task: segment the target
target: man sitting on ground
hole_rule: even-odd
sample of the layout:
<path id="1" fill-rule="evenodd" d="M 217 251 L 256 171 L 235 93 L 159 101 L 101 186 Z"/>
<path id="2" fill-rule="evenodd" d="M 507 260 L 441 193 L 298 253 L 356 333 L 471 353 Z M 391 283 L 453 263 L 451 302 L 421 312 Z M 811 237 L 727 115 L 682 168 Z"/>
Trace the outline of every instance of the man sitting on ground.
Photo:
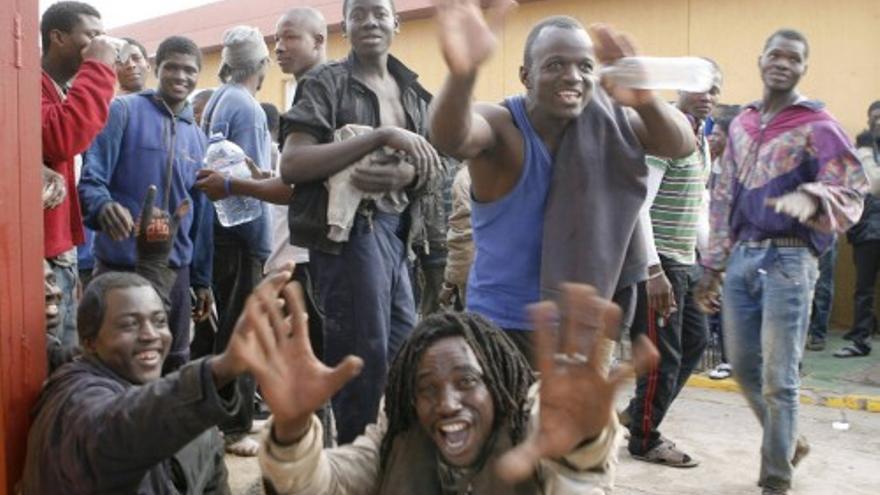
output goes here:
<path id="1" fill-rule="evenodd" d="M 96 277 L 86 290 L 78 309 L 78 331 L 84 355 L 58 369 L 46 384 L 36 407 L 36 416 L 30 433 L 22 489 L 27 494 L 92 494 L 96 493 L 183 494 L 229 494 L 222 442 L 215 425 L 235 414 L 242 401 L 232 385 L 234 378 L 251 368 L 246 364 L 264 357 L 247 357 L 253 325 L 263 316 L 260 300 L 276 296 L 291 273 L 282 272 L 260 285 L 246 311 L 249 317 L 240 319 L 233 341 L 222 355 L 186 364 L 180 371 L 159 378 L 172 341 L 167 314 L 167 295 L 174 283 L 175 271 L 167 266 L 174 234 L 189 204 L 178 210 L 173 219 L 147 205 L 152 205 L 157 189 L 150 187 L 138 231 L 138 273 L 110 272 Z"/>
<path id="2" fill-rule="evenodd" d="M 360 359 L 349 356 L 336 371 L 329 371 L 314 358 L 308 344 L 306 319 L 288 320 L 286 326 L 266 331 L 259 342 L 267 348 L 267 364 L 255 372 L 274 417 L 259 458 L 270 493 L 349 495 L 361 494 L 536 493 L 608 493 L 612 486 L 619 426 L 612 411 L 614 393 L 626 373 L 619 369 L 608 378 L 601 366 L 606 333 L 619 327 L 621 310 L 585 285 L 569 285 L 564 292 L 565 310 L 557 342 L 555 324 L 558 313 L 555 303 L 545 302 L 533 307 L 538 364 L 543 381 L 540 388 L 527 360 L 500 328 L 476 314 L 441 313 L 426 318 L 412 332 L 393 363 L 378 420 L 350 445 L 323 450 L 321 425 L 312 412 L 359 371 Z M 636 346 L 640 364 L 645 365 L 656 358 L 656 349 Z M 300 301 L 294 303 L 291 314 L 302 314 Z"/>

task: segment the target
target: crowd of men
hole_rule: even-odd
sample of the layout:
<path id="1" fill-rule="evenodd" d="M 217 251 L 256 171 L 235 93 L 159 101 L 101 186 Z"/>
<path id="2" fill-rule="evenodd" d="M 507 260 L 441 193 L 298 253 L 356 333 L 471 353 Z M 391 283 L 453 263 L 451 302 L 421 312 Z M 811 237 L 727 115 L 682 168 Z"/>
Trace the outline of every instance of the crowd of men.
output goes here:
<path id="1" fill-rule="evenodd" d="M 880 101 L 870 105 L 868 131 L 855 146 L 822 104 L 797 92 L 809 57 L 809 42 L 800 32 L 784 28 L 769 35 L 758 60 L 764 94 L 740 111 L 721 113 L 722 70 L 714 61 L 712 85 L 701 92 L 680 92 L 676 103 L 600 75 L 599 68 L 635 55 L 630 38 L 602 24 L 586 28 L 575 18 L 557 15 L 537 22 L 527 37 L 519 77 L 525 92 L 492 104 L 472 100 L 478 73 L 498 47 L 497 31 L 515 2 L 493 0 L 485 14 L 477 0 L 434 0 L 439 47 L 449 73 L 435 96 L 391 50 L 400 24 L 393 0 L 344 0 L 342 30 L 351 47 L 345 59 L 327 61 L 327 21 L 312 8 L 293 8 L 275 24 L 275 60 L 298 83 L 291 107 L 282 112 L 257 100 L 272 58 L 263 33 L 247 25 L 224 32 L 217 89 L 192 94 L 203 74 L 199 46 L 183 35 L 163 39 L 152 58 L 137 40 L 104 37 L 99 11 L 82 2 L 54 3 L 42 17 L 42 105 L 47 346 L 51 373 L 34 412 L 22 493 L 229 493 L 224 452 L 258 456 L 268 493 L 328 494 L 611 493 L 623 429 L 629 429 L 628 451 L 635 459 L 675 467 L 694 467 L 699 462 L 659 432 L 659 425 L 704 353 L 712 327 L 722 327 L 728 361 L 714 373 L 733 373 L 763 429 L 759 485 L 764 495 L 789 493 L 794 468 L 810 448 L 797 429 L 798 369 L 806 344 L 820 259 L 848 229 L 859 266 L 856 322 L 840 358 L 870 353 L 880 216 L 868 179 L 880 155 Z M 203 166 L 209 139 L 232 141 L 243 150 L 252 177 L 229 176 Z M 260 215 L 233 227 L 220 224 L 211 203 L 235 196 L 260 199 Z M 641 373 L 627 410 L 614 412 L 614 395 L 634 368 Z M 633 362 L 612 365 L 612 350 L 624 329 L 633 341 Z M 273 414 L 260 443 L 249 437 L 260 402 Z M 814 348 L 826 337 L 809 330 Z M 158 85 L 144 87 L 151 70 Z"/>

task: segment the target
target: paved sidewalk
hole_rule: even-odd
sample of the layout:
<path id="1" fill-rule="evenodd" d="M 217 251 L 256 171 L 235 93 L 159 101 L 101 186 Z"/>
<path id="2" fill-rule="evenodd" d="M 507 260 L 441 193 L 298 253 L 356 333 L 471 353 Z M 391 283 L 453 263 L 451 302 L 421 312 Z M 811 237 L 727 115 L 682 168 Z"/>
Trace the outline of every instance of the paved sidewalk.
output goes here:
<path id="1" fill-rule="evenodd" d="M 834 351 L 846 345 L 847 341 L 843 340 L 840 333 L 831 333 L 829 337 L 828 344 L 825 351 L 805 351 L 803 363 L 801 403 L 807 404 L 821 405 L 834 408 L 876 412 L 880 412 L 880 351 L 877 350 L 867 357 L 841 359 L 833 356 Z M 730 391 L 739 391 L 738 387 L 733 379 L 713 381 L 704 374 L 694 374 L 688 384 L 689 386 Z"/>
<path id="2" fill-rule="evenodd" d="M 632 460 L 625 448 L 621 449 L 616 494 L 627 495 L 759 495 L 761 490 L 756 486 L 759 469 L 759 455 L 761 432 L 757 421 L 741 396 L 733 393 L 687 387 L 673 405 L 661 428 L 664 435 L 701 462 L 698 467 L 690 469 L 674 469 Z M 841 410 L 804 404 L 800 410 L 800 431 L 808 437 L 812 451 L 795 472 L 793 495 L 872 495 L 880 493 L 880 414 L 858 411 Z M 832 422 L 843 418 L 851 425 L 847 432 L 832 429 Z M 622 407 L 630 395 L 624 394 L 620 401 Z"/>
<path id="3" fill-rule="evenodd" d="M 702 462 L 700 466 L 686 470 L 670 468 L 634 461 L 622 446 L 615 495 L 758 495 L 761 491 L 756 487 L 759 465 L 760 430 L 757 422 L 739 394 L 693 387 L 687 387 L 673 405 L 661 430 L 680 447 Z M 800 409 L 800 427 L 811 443 L 812 451 L 796 472 L 793 495 L 872 495 L 880 493 L 880 414 L 806 405 Z M 263 493 L 258 488 L 259 469 L 255 460 L 227 456 L 232 493 L 236 495 L 251 495 Z M 832 422 L 843 418 L 849 422 L 851 428 L 847 431 L 832 430 Z M 628 384 L 619 398 L 621 408 L 629 398 L 633 385 Z"/>

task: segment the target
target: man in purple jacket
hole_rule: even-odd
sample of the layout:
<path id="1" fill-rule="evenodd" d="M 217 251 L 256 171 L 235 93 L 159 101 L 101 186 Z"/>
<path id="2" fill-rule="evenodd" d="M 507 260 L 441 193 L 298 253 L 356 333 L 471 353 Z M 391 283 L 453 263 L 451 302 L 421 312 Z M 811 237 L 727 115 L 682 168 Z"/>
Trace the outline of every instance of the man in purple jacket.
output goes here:
<path id="1" fill-rule="evenodd" d="M 802 96 L 795 88 L 807 68 L 808 42 L 800 32 L 780 29 L 768 38 L 758 62 L 764 87 L 763 100 L 748 105 L 729 127 L 729 142 L 722 160 L 722 170 L 712 194 L 710 246 L 701 263 L 707 268 L 697 290 L 698 303 L 707 311 L 716 311 L 724 276 L 723 308 L 724 334 L 735 377 L 763 427 L 762 457 L 759 483 L 765 495 L 787 494 L 790 488 L 793 468 L 808 450 L 806 442 L 797 438 L 797 413 L 799 390 L 798 366 L 804 347 L 814 285 L 818 275 L 817 257 L 830 248 L 835 232 L 843 232 L 859 219 L 868 181 L 846 134 L 821 103 Z"/>

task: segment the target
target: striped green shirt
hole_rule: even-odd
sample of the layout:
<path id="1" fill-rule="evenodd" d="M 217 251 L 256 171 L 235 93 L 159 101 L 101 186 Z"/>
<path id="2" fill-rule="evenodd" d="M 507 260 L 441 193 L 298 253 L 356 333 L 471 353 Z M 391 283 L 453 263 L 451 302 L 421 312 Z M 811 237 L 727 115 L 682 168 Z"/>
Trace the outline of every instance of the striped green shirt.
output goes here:
<path id="1" fill-rule="evenodd" d="M 710 170 L 710 157 L 707 139 L 698 139 L 697 149 L 690 156 L 680 159 L 665 159 L 648 155 L 646 161 L 648 165 L 662 170 L 664 174 L 655 199 L 650 209 L 656 250 L 660 254 L 682 264 L 696 264 L 695 252 L 698 226 L 701 209 L 705 207 L 703 197 Z"/>

